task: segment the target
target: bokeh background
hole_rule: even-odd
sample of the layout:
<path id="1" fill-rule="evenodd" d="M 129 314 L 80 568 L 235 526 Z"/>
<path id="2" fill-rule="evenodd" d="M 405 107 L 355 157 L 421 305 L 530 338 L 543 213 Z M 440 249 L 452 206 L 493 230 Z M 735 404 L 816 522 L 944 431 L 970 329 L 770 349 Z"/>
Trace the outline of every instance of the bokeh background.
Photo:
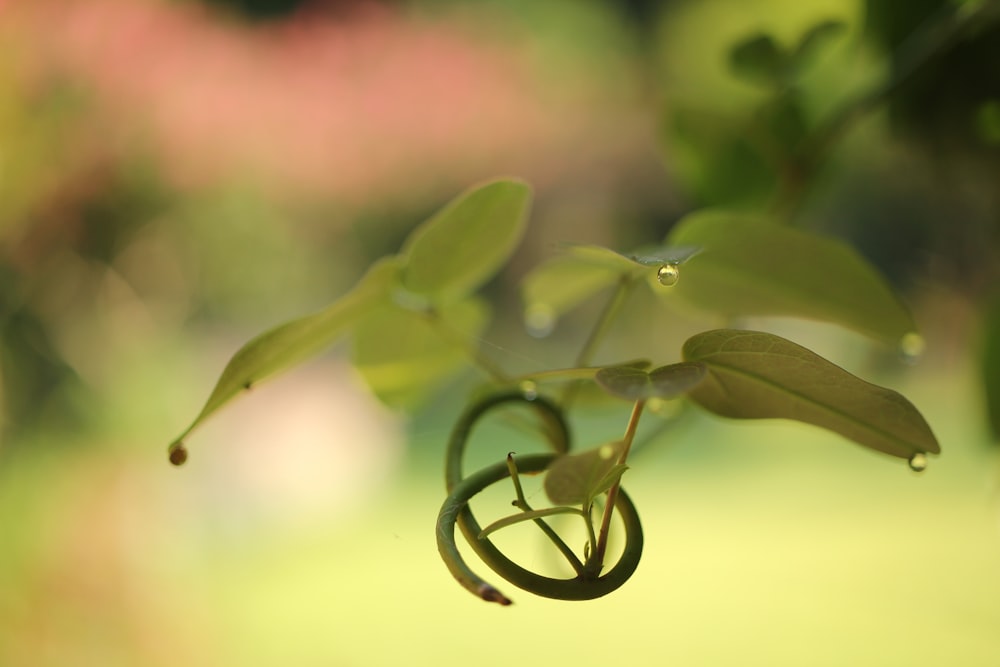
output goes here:
<path id="1" fill-rule="evenodd" d="M 359 2 L 348 0 L 8 0 L 0 5 L 0 660 L 4 667 L 231 665 L 679 664 L 684 665 L 1000 665 L 1000 474 L 986 389 L 996 380 L 997 278 L 1000 249 L 1000 24 L 989 2 L 854 0 L 559 0 Z M 529 234 L 508 268 L 486 288 L 497 312 L 481 346 L 496 363 L 523 371 L 569 362 L 600 304 L 569 315 L 545 340 L 524 333 L 516 284 L 528 270 L 570 240 L 623 248 L 659 241 L 684 213 L 707 205 L 789 212 L 795 225 L 846 239 L 880 268 L 915 312 L 927 347 L 917 364 L 832 326 L 783 321 L 749 322 L 789 336 L 864 377 L 907 394 L 928 419 L 944 449 L 923 474 L 818 430 L 782 423 L 733 424 L 667 405 L 625 479 L 648 533 L 643 564 L 626 587 L 598 602 L 561 604 L 510 589 L 514 607 L 481 604 L 454 583 L 436 554 L 432 527 L 443 495 L 443 444 L 476 376 L 462 376 L 407 415 L 382 407 L 352 368 L 343 348 L 267 383 L 227 408 L 188 440 L 193 458 L 180 470 L 167 465 L 165 446 L 194 416 L 228 357 L 255 332 L 328 303 L 437 207 L 473 183 L 501 174 L 525 178 L 537 191 Z M 672 362 L 684 337 L 720 322 L 636 301 L 600 353 L 608 361 L 645 354 Z M 771 89 L 732 65 L 732 48 L 761 32 L 790 49 L 810 27 L 832 19 L 842 25 L 790 84 Z M 575 422 L 580 442 L 598 443 L 623 428 L 629 407 L 610 404 Z M 813 164 L 789 148 L 847 108 L 854 109 Z M 531 445 L 502 430 L 483 437 L 497 454 Z"/>

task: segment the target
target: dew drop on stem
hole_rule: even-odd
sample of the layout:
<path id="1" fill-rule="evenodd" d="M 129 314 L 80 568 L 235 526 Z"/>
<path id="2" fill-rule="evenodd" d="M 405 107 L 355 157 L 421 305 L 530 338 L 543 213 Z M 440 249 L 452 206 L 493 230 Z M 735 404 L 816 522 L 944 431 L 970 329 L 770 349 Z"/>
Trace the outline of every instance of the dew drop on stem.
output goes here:
<path id="1" fill-rule="evenodd" d="M 657 279 L 660 284 L 666 286 L 673 286 L 679 281 L 679 268 L 676 264 L 668 263 L 660 267 L 657 272 Z"/>
<path id="2" fill-rule="evenodd" d="M 911 470 L 915 472 L 922 472 L 926 469 L 928 462 L 926 454 L 918 452 L 912 455 L 908 460 L 908 464 Z"/>
<path id="3" fill-rule="evenodd" d="M 924 351 L 925 347 L 925 340 L 919 333 L 911 332 L 904 335 L 901 339 L 899 345 L 899 352 L 905 362 L 910 363 L 916 363 Z"/>
<path id="4" fill-rule="evenodd" d="M 657 397 L 653 397 L 647 400 L 646 406 L 646 410 L 653 414 L 665 419 L 669 419 L 677 416 L 681 408 L 681 404 L 679 400 L 668 400 Z"/>
<path id="5" fill-rule="evenodd" d="M 531 380 L 523 380 L 519 385 L 519 389 L 525 399 L 531 401 L 537 398 L 538 395 L 537 386 L 535 382 Z"/>
<path id="6" fill-rule="evenodd" d="M 530 335 L 537 338 L 544 338 L 551 334 L 555 327 L 556 321 L 556 315 L 553 308 L 547 304 L 541 303 L 535 303 L 527 306 L 524 317 L 525 327 Z"/>

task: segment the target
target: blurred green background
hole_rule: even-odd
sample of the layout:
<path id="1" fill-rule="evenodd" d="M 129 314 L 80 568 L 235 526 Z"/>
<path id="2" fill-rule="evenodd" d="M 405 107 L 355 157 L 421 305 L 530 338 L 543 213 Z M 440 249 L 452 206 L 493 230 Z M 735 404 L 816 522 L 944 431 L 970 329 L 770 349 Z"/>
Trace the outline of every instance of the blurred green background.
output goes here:
<path id="1" fill-rule="evenodd" d="M 998 270 L 1000 257 L 1000 27 L 994 2 L 788 0 L 385 2 L 262 0 L 41 0 L 0 7 L 0 666 L 603 664 L 760 665 L 1000 665 L 1000 471 L 987 389 L 1000 381 Z M 815 429 L 783 423 L 735 424 L 682 411 L 639 453 L 625 479 L 643 519 L 648 544 L 636 577 L 608 598 L 586 603 L 553 602 L 511 589 L 513 608 L 482 604 L 456 585 L 436 555 L 432 527 L 441 501 L 443 444 L 475 378 L 457 380 L 412 415 L 393 414 L 373 398 L 340 351 L 265 384 L 229 407 L 189 440 L 193 460 L 179 470 L 166 464 L 165 445 L 192 419 L 232 351 L 261 329 L 319 307 L 344 292 L 376 257 L 396 250 L 410 228 L 468 185 L 495 175 L 519 175 L 537 189 L 530 231 L 510 267 L 486 289 L 498 308 L 482 349 L 514 371 L 570 362 L 599 303 L 569 316 L 544 340 L 523 333 L 517 280 L 566 241 L 626 248 L 659 241 L 682 214 L 705 205 L 786 212 L 797 226 L 847 239 L 880 268 L 915 311 L 927 348 L 916 365 L 833 327 L 786 321 L 749 322 L 797 340 L 863 377 L 905 393 L 926 416 L 944 449 L 923 475 Z M 721 322 L 636 302 L 600 356 L 674 361 L 684 337 Z M 788 54 L 811 28 L 829 20 L 842 26 L 781 76 L 732 51 L 763 33 Z M 579 442 L 596 444 L 624 426 L 628 407 L 611 404 L 574 423 Z M 516 432 L 496 431 L 488 457 L 527 446 Z M 528 563 L 538 540 L 522 539 Z"/>

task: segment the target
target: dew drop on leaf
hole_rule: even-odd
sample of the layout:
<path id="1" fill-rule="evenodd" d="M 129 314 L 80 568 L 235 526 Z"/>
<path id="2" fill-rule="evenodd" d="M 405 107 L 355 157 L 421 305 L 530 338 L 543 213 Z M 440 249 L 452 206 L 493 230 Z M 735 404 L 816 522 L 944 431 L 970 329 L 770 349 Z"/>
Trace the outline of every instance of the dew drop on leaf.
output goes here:
<path id="1" fill-rule="evenodd" d="M 551 334 L 555 327 L 556 321 L 556 314 L 552 307 L 547 304 L 541 303 L 535 303 L 528 306 L 525 312 L 524 320 L 526 329 L 531 336 L 538 338 L 543 338 Z"/>
<path id="2" fill-rule="evenodd" d="M 921 335 L 915 332 L 911 332 L 904 335 L 900 341 L 899 348 L 900 353 L 905 361 L 909 363 L 915 363 L 922 354 L 925 348 L 925 340 Z"/>
<path id="3" fill-rule="evenodd" d="M 530 380 L 523 380 L 519 385 L 519 389 L 525 399 L 530 401 L 536 399 L 538 395 L 536 382 Z"/>
<path id="4" fill-rule="evenodd" d="M 660 267 L 657 272 L 657 278 L 660 284 L 666 286 L 673 286 L 679 281 L 679 267 L 675 264 L 669 263 Z"/>
<path id="5" fill-rule="evenodd" d="M 908 459 L 908 464 L 911 470 L 915 472 L 922 472 L 926 469 L 928 462 L 926 454 L 920 452 L 916 452 Z"/>

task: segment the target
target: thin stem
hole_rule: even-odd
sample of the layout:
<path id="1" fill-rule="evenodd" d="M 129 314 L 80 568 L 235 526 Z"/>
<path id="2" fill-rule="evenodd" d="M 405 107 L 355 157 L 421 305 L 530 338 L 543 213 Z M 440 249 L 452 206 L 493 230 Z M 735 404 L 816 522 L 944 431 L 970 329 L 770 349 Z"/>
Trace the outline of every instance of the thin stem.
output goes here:
<path id="1" fill-rule="evenodd" d="M 461 349 L 473 364 L 482 372 L 498 383 L 505 384 L 510 382 L 509 376 L 498 366 L 484 356 L 479 348 L 471 343 L 468 337 L 456 330 L 445 321 L 436 310 L 431 309 L 425 312 L 426 319 L 440 336 L 449 343 Z"/>
<path id="2" fill-rule="evenodd" d="M 536 381 L 563 380 L 567 381 L 592 379 L 600 367 L 587 366 L 579 367 L 559 369 L 553 369 L 529 373 L 512 378 L 512 382 L 517 382 L 526 380 L 531 381 Z"/>
<path id="3" fill-rule="evenodd" d="M 579 367 L 586 367 L 591 361 L 598 347 L 606 336 L 625 299 L 635 282 L 635 279 L 627 275 L 622 275 L 617 284 L 614 292 L 607 303 L 576 358 L 575 365 Z M 579 383 L 572 383 L 563 394 L 561 403 L 564 410 L 568 410 L 580 387 Z"/>
<path id="4" fill-rule="evenodd" d="M 507 465 L 515 490 L 516 500 L 515 505 L 523 510 L 528 505 L 523 491 L 514 457 L 513 452 L 509 452 L 506 457 Z"/>
<path id="5" fill-rule="evenodd" d="M 621 483 L 619 478 L 607 492 L 607 500 L 602 518 L 597 544 L 594 554 L 594 561 L 602 567 L 608 541 L 611 521 L 613 512 L 616 505 Z M 623 448 L 618 460 L 618 464 L 625 464 L 633 442 L 641 415 L 646 403 L 645 399 L 639 399 L 634 405 L 623 439 Z"/>
<path id="6" fill-rule="evenodd" d="M 679 404 L 677 412 L 668 418 L 660 418 L 658 422 L 640 438 L 634 441 L 632 447 L 639 455 L 648 446 L 676 426 L 680 421 L 690 414 L 691 404 L 688 400 Z"/>
<path id="7" fill-rule="evenodd" d="M 516 514 L 509 515 L 493 522 L 483 528 L 479 534 L 479 539 L 483 539 L 504 528 L 546 517 L 569 514 L 582 515 L 582 509 L 571 506 L 556 506 L 545 508 L 540 510 L 528 509 Z M 516 503 L 511 503 L 516 507 Z"/>
<path id="8" fill-rule="evenodd" d="M 578 576 L 585 570 L 583 564 L 572 550 L 558 534 L 542 518 L 535 518 L 534 522 L 565 557 Z M 507 466 L 515 488 L 516 500 L 514 504 L 524 512 L 534 511 L 527 501 L 521 485 L 516 464 L 512 453 L 507 454 Z"/>
<path id="9" fill-rule="evenodd" d="M 612 296 L 606 305 L 595 325 L 576 358 L 575 365 L 581 367 L 589 365 L 599 345 L 603 340 L 622 305 L 628 292 L 634 283 L 634 279 L 624 274 L 620 279 Z"/>
<path id="10" fill-rule="evenodd" d="M 586 512 L 583 514 L 588 534 L 589 544 L 594 546 L 596 550 L 597 536 L 594 528 L 593 515 L 593 503 L 590 506 L 586 508 Z M 590 554 L 585 554 L 588 556 L 587 560 L 589 561 Z"/>

